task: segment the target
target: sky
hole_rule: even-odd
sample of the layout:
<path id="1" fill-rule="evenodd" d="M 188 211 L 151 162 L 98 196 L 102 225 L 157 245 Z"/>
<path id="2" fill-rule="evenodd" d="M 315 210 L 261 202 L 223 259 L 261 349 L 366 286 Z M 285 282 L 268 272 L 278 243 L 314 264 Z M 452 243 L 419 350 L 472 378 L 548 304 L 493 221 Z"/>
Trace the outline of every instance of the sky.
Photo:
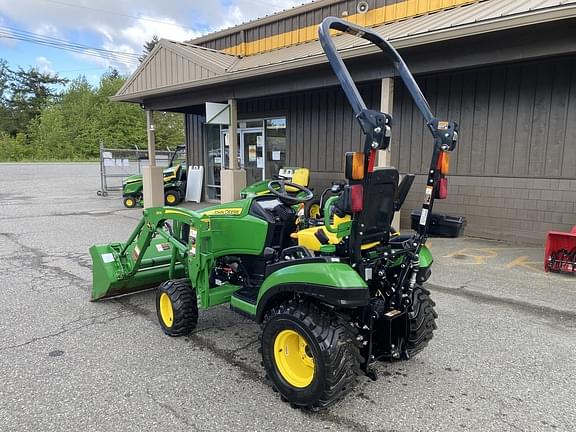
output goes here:
<path id="1" fill-rule="evenodd" d="M 101 0 L 97 1 L 87 0 L 0 0 L 0 58 L 6 59 L 12 68 L 33 66 L 45 72 L 57 72 L 60 76 L 72 79 L 82 74 L 93 84 L 97 83 L 100 76 L 110 67 L 115 67 L 122 73 L 131 73 L 137 66 L 138 62 L 121 55 L 115 55 L 113 59 L 90 56 L 84 53 L 70 52 L 14 39 L 18 31 L 25 31 L 46 37 L 59 39 L 96 48 L 132 54 L 141 54 L 144 42 L 151 39 L 153 35 L 177 41 L 189 40 L 207 33 L 235 25 L 298 5 L 309 0 Z"/>

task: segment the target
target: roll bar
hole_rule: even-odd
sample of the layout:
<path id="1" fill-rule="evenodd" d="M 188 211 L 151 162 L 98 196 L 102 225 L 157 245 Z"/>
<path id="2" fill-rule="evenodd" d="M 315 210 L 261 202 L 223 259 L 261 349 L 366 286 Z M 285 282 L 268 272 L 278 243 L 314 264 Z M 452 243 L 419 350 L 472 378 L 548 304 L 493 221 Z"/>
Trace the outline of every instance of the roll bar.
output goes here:
<path id="1" fill-rule="evenodd" d="M 319 39 L 330 64 L 340 83 L 365 135 L 364 155 L 365 159 L 365 174 L 373 171 L 376 154 L 376 150 L 388 148 L 390 140 L 392 119 L 391 115 L 367 108 L 350 74 L 337 50 L 330 33 L 331 29 L 347 33 L 369 41 L 378 46 L 397 71 L 417 107 L 421 113 L 434 139 L 434 146 L 428 176 L 425 199 L 423 203 L 416 244 L 418 249 L 426 239 L 430 217 L 436 195 L 440 197 L 439 190 L 439 184 L 444 175 L 438 167 L 440 153 L 454 150 L 458 137 L 458 124 L 450 121 L 439 121 L 432 113 L 427 101 L 409 69 L 397 51 L 388 41 L 371 29 L 362 27 L 336 17 L 327 17 L 321 23 L 319 29 Z"/>
<path id="2" fill-rule="evenodd" d="M 341 31 L 367 40 L 378 46 L 393 65 L 411 95 L 412 99 L 424 118 L 427 125 L 435 140 L 437 147 L 442 150 L 449 151 L 454 149 L 457 136 L 457 125 L 452 122 L 440 122 L 432 113 L 427 101 L 407 66 L 397 51 L 388 41 L 371 29 L 362 27 L 336 17 L 327 17 L 321 23 L 319 29 L 319 39 L 331 66 L 339 81 L 355 114 L 359 121 L 365 134 L 370 135 L 372 148 L 386 148 L 388 144 L 382 145 L 382 140 L 374 130 L 380 122 L 375 118 L 379 112 L 368 110 L 350 74 L 337 50 L 330 33 L 330 29 Z M 391 117 L 386 115 L 387 124 L 391 123 Z M 365 148 L 365 153 L 369 152 L 369 148 Z M 368 127 L 372 125 L 372 130 Z"/>

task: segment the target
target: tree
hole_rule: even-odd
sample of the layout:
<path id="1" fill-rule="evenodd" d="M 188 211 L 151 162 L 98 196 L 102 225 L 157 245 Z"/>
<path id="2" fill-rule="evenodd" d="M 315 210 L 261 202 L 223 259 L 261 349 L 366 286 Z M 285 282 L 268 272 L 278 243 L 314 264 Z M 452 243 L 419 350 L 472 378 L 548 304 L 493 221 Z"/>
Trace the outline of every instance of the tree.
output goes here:
<path id="1" fill-rule="evenodd" d="M 99 145 L 102 141 L 107 147 L 122 148 L 146 147 L 146 120 L 144 111 L 138 105 L 111 101 L 109 97 L 115 95 L 125 82 L 128 77 L 120 75 L 117 70 L 111 69 L 103 75 L 96 86 L 91 85 L 83 75 L 70 82 L 61 93 L 56 86 L 64 81 L 56 75 L 42 74 L 35 70 L 19 70 L 16 74 L 10 70 L 7 63 L 0 60 L 0 111 L 0 128 L 0 160 L 35 160 L 58 159 L 79 160 L 94 159 L 99 156 Z M 174 147 L 184 142 L 183 114 L 157 112 L 156 117 L 157 142 L 158 148 Z"/>
<path id="2" fill-rule="evenodd" d="M 143 54 L 138 58 L 140 62 L 141 63 L 142 63 L 151 51 L 152 51 L 159 41 L 159 37 L 157 35 L 153 35 L 152 39 L 148 41 L 145 42 L 143 46 Z"/>
<path id="3" fill-rule="evenodd" d="M 11 119 L 6 131 L 10 135 L 14 137 L 19 133 L 25 132 L 27 125 L 40 114 L 43 109 L 49 103 L 55 100 L 61 94 L 56 90 L 56 86 L 67 84 L 68 80 L 60 77 L 56 74 L 40 72 L 37 68 L 31 67 L 26 70 L 19 67 L 17 71 L 12 73 L 10 77 L 9 88 L 10 95 L 7 106 Z"/>
<path id="4" fill-rule="evenodd" d="M 10 79 L 11 81 L 12 72 L 9 68 L 7 61 L 4 59 L 0 59 L 0 133 L 6 131 L 11 119 L 11 115 L 8 107 L 9 87 Z"/>

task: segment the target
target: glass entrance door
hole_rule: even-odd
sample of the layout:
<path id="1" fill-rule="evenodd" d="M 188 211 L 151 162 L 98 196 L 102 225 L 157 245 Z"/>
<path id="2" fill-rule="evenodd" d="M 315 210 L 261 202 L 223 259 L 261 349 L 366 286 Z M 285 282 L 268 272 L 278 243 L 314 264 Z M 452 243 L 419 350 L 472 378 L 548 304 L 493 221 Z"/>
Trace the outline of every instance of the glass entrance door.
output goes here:
<path id="1" fill-rule="evenodd" d="M 246 179 L 247 185 L 249 185 L 264 179 L 264 145 L 263 132 L 261 129 L 256 131 L 243 130 L 240 132 L 241 138 L 240 142 L 242 165 L 243 168 L 246 172 Z"/>
<path id="2" fill-rule="evenodd" d="M 262 128 L 248 128 L 246 129 L 238 129 L 238 165 L 246 171 L 246 180 L 248 185 L 264 179 L 265 167 L 265 162 L 264 134 Z M 228 130 L 223 130 L 221 136 L 222 154 L 224 155 L 223 162 L 223 169 L 228 169 L 229 165 L 229 147 Z"/>

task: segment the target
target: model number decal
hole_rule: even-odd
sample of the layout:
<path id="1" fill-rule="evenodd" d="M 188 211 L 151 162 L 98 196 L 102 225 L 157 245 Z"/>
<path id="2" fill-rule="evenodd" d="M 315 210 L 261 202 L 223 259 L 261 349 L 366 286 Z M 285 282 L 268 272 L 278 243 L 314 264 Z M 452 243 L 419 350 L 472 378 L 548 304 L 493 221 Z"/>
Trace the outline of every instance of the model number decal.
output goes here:
<path id="1" fill-rule="evenodd" d="M 419 223 L 420 225 L 425 226 L 426 224 L 428 214 L 428 210 L 426 209 L 422 209 L 421 215 Z"/>

